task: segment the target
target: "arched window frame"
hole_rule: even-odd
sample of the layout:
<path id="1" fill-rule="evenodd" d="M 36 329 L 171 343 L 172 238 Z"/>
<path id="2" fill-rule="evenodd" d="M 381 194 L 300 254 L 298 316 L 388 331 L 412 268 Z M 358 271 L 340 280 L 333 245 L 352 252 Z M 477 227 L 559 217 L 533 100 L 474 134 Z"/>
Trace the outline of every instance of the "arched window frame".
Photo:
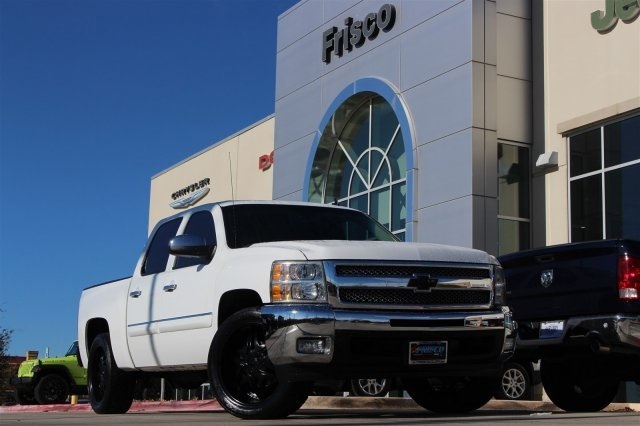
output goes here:
<path id="1" fill-rule="evenodd" d="M 358 104 L 375 95 L 382 97 L 390 106 L 398 120 L 403 137 L 406 166 L 406 212 L 405 241 L 412 241 L 414 237 L 413 200 L 415 175 L 414 152 L 414 129 L 409 117 L 408 110 L 405 103 L 401 97 L 399 91 L 383 80 L 375 78 L 364 78 L 356 81 L 341 91 L 328 108 L 317 129 L 307 162 L 303 192 L 303 200 L 310 200 L 309 188 L 311 181 L 311 176 L 315 173 L 324 173 L 324 170 L 313 170 L 317 152 L 323 143 L 330 146 L 329 161 L 332 155 L 338 135 L 323 135 L 328 133 L 341 131 L 340 126 L 332 126 L 336 120 L 336 114 L 345 103 L 352 102 L 355 110 Z M 349 119 L 348 114 L 341 118 L 342 123 Z"/>

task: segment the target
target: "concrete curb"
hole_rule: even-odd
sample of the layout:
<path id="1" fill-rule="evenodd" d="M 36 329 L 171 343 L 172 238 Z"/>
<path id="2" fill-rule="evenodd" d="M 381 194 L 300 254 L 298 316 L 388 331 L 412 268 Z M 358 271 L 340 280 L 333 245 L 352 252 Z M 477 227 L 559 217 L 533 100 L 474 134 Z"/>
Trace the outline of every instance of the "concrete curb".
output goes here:
<path id="1" fill-rule="evenodd" d="M 384 398 L 352 397 L 328 397 L 310 396 L 301 409 L 306 410 L 324 410 L 331 409 L 386 410 L 390 411 L 409 410 L 424 411 L 424 409 L 409 398 L 388 397 Z M 224 411 L 216 400 L 196 400 L 194 401 L 161 401 L 135 402 L 128 412 L 199 411 Z M 551 402 L 539 401 L 517 401 L 491 400 L 481 410 L 527 411 L 538 412 L 563 412 Z M 92 407 L 87 403 L 80 404 L 30 405 L 0 406 L 0 413 L 41 412 L 90 412 Z M 613 403 L 603 410 L 607 412 L 621 411 L 626 412 L 640 412 L 640 403 Z"/>

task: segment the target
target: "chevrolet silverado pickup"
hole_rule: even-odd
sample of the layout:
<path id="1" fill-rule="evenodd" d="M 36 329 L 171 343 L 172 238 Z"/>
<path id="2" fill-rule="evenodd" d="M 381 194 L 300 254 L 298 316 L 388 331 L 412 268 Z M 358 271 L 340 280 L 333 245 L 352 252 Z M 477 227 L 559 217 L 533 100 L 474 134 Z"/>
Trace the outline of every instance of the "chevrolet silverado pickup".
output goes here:
<path id="1" fill-rule="evenodd" d="M 621 381 L 634 381 L 640 384 L 640 242 L 631 240 L 604 240 L 554 246 L 511 254 L 499 257 L 508 283 L 507 299 L 518 326 L 517 357 L 532 360 L 541 359 L 541 377 L 544 388 L 552 402 L 566 411 L 599 411 L 613 401 Z"/>
<path id="2" fill-rule="evenodd" d="M 124 413 L 131 406 L 133 382 L 146 376 L 162 376 L 179 386 L 190 387 L 209 381 L 220 404 L 234 416 L 251 419 L 284 417 L 297 410 L 305 401 L 315 381 L 330 378 L 392 377 L 402 380 L 403 387 L 416 402 L 430 411 L 453 413 L 471 411 L 483 406 L 492 396 L 504 362 L 514 351 L 515 333 L 509 308 L 504 303 L 505 285 L 502 268 L 496 258 L 482 251 L 450 246 L 401 242 L 386 228 L 362 212 L 344 207 L 305 203 L 232 201 L 197 206 L 161 221 L 155 226 L 130 278 L 89 287 L 82 292 L 79 305 L 78 330 L 81 357 L 88 370 L 88 388 L 91 405 L 96 413 Z"/>

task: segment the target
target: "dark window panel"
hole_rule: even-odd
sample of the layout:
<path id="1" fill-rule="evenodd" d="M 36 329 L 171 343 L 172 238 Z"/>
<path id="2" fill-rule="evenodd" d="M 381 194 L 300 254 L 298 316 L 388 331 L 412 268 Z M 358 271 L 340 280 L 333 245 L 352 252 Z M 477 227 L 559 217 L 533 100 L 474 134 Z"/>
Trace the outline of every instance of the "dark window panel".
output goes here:
<path id="1" fill-rule="evenodd" d="M 571 194 L 571 238 L 572 242 L 576 242 L 601 239 L 603 238 L 602 227 L 602 192 L 601 175 L 596 175 L 587 178 L 581 179 L 571 182 L 570 188 Z"/>
<path id="2" fill-rule="evenodd" d="M 640 116 L 636 116 L 619 122 L 613 123 L 604 127 L 605 166 L 609 167 L 635 160 L 640 159 Z"/>
<path id="3" fill-rule="evenodd" d="M 599 128 L 574 136 L 570 138 L 570 176 L 573 177 L 601 169 L 601 130 Z"/>
<path id="4" fill-rule="evenodd" d="M 605 199 L 606 206 L 605 206 L 607 238 L 625 238 L 640 239 L 640 200 L 638 197 L 638 184 L 640 181 L 640 163 L 632 166 L 626 167 L 605 173 Z"/>

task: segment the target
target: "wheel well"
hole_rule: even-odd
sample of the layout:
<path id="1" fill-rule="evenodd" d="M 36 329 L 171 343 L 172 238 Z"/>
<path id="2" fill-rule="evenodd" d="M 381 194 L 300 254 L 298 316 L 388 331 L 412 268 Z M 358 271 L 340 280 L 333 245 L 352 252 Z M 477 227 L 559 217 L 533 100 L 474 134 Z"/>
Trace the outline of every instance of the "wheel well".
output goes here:
<path id="1" fill-rule="evenodd" d="M 88 321 L 85 331 L 86 339 L 86 352 L 88 353 L 92 343 L 96 336 L 102 333 L 109 333 L 109 327 L 106 319 L 102 318 L 95 318 Z M 79 361 L 80 363 L 80 357 L 78 357 Z"/>
<path id="2" fill-rule="evenodd" d="M 63 366 L 50 365 L 43 367 L 35 374 L 33 379 L 34 381 L 34 385 L 42 379 L 46 375 L 54 373 L 62 377 L 66 381 L 68 385 L 73 385 L 74 382 L 67 368 Z"/>
<path id="3" fill-rule="evenodd" d="M 218 311 L 218 326 L 223 323 L 226 319 L 234 313 L 242 309 L 251 307 L 262 306 L 262 301 L 258 293 L 252 290 L 244 289 L 237 290 L 234 290 L 224 293 L 220 299 Z"/>

